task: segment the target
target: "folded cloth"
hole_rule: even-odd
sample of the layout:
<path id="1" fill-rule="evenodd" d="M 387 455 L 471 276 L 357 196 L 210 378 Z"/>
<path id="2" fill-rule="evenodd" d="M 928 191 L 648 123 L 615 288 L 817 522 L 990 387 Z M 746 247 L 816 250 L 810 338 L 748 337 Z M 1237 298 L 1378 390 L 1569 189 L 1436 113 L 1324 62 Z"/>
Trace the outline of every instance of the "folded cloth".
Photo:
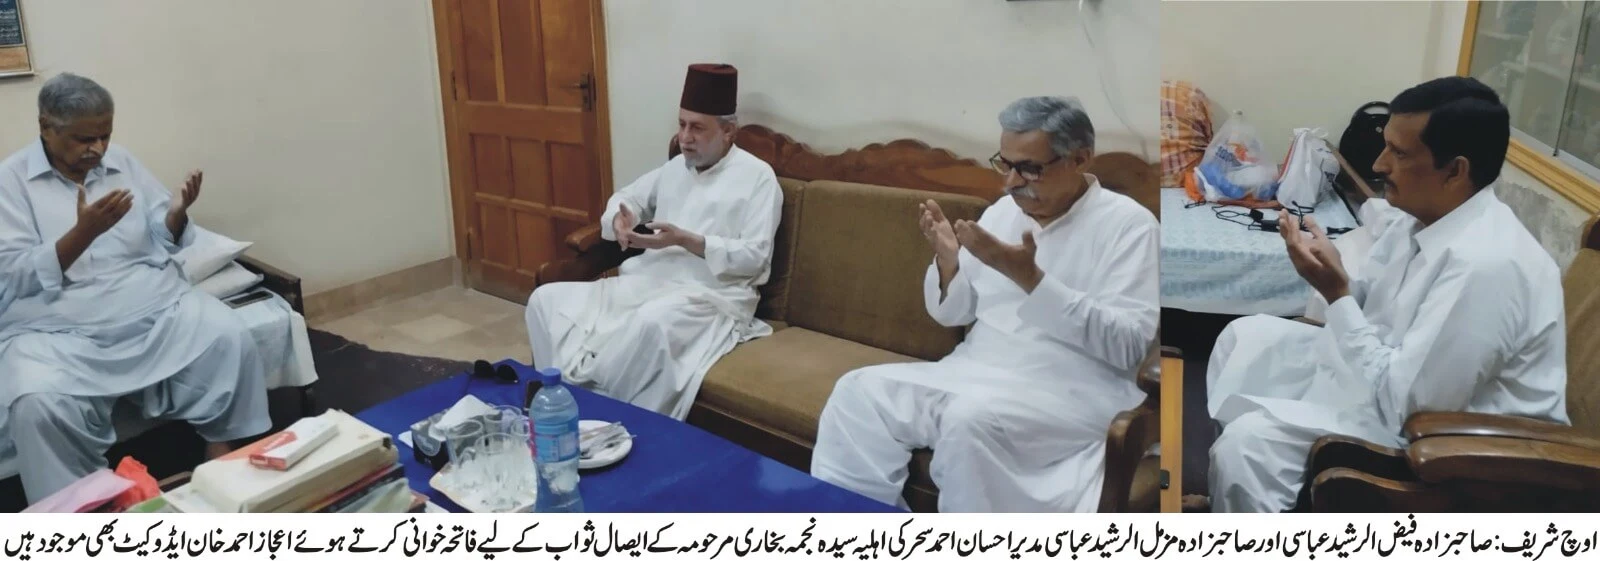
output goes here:
<path id="1" fill-rule="evenodd" d="M 79 513 L 92 511 L 110 501 L 129 489 L 134 487 L 136 483 L 103 468 L 96 471 L 23 510 L 22 513 Z"/>

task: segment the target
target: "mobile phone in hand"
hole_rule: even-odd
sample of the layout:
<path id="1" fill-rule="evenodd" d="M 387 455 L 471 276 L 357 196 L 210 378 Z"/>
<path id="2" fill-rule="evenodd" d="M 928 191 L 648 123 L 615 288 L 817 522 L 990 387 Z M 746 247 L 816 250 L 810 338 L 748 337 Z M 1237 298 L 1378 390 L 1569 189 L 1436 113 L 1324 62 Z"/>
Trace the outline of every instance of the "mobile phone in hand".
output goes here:
<path id="1" fill-rule="evenodd" d="M 638 234 L 645 235 L 653 235 L 657 232 L 648 228 L 643 224 L 638 224 L 633 228 L 633 232 Z"/>

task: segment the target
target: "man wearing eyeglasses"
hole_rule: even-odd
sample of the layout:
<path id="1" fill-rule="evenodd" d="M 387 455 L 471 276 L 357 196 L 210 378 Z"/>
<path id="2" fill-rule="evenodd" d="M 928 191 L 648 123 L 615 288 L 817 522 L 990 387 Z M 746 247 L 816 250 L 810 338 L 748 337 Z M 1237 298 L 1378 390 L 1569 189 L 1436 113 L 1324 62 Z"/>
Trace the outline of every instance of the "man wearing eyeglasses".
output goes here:
<path id="1" fill-rule="evenodd" d="M 990 161 L 1002 177 L 1003 196 L 977 222 L 948 220 L 933 200 L 920 205 L 920 224 L 936 256 L 924 279 L 925 304 L 931 316 L 943 326 L 969 326 L 967 337 L 950 355 L 935 363 L 879 365 L 848 373 L 838 383 L 822 413 L 811 474 L 886 503 L 907 506 L 901 497 L 913 449 L 933 448 L 931 475 L 940 492 L 940 512 L 1094 511 L 1104 475 L 1105 434 L 1116 413 L 1136 406 L 1142 397 L 1134 382 L 1135 370 L 1155 336 L 1159 312 L 1157 220 L 1136 201 L 1100 187 L 1096 178 L 1083 172 L 1094 155 L 1094 129 L 1076 99 L 1037 96 L 1016 101 L 1000 114 L 1001 149 Z"/>

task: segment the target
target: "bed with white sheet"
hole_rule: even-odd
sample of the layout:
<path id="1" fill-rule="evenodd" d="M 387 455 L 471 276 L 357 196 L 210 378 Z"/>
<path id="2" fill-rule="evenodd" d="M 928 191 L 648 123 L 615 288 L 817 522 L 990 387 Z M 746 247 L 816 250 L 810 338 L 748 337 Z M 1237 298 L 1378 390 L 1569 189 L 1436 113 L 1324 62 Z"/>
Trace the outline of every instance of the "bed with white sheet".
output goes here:
<path id="1" fill-rule="evenodd" d="M 1279 233 L 1248 229 L 1248 216 L 1232 218 L 1233 223 L 1218 217 L 1215 206 L 1209 203 L 1191 207 L 1183 189 L 1163 188 L 1161 194 L 1161 244 L 1160 281 L 1162 306 L 1202 313 L 1237 315 L 1264 314 L 1291 317 L 1304 314 L 1312 290 L 1293 268 Z M 1335 196 L 1324 199 L 1311 215 L 1325 228 L 1353 228 L 1359 225 L 1341 198 Z M 1238 212 L 1249 212 L 1242 207 L 1225 207 Z M 1275 211 L 1263 211 L 1270 219 Z"/>

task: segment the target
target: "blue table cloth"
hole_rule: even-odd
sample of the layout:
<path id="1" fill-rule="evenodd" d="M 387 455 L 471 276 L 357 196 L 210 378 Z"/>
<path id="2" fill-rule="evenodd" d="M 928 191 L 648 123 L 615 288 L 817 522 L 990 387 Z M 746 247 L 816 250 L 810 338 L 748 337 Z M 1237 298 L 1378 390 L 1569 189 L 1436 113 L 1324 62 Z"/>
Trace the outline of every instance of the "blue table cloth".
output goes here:
<path id="1" fill-rule="evenodd" d="M 1161 192 L 1161 238 L 1160 285 L 1162 306 L 1203 313 L 1238 315 L 1264 314 L 1291 317 L 1303 314 L 1311 294 L 1310 287 L 1293 268 L 1279 233 L 1247 229 L 1249 217 L 1235 217 L 1233 222 L 1220 219 L 1211 203 L 1191 207 L 1183 189 L 1163 188 Z M 1316 206 L 1312 215 L 1324 228 L 1352 228 L 1359 225 L 1342 198 L 1328 197 Z M 1241 207 L 1225 207 L 1238 212 L 1249 212 Z M 1262 211 L 1271 218 L 1277 212 Z"/>
<path id="2" fill-rule="evenodd" d="M 569 387 L 578 402 L 581 418 L 622 422 L 635 437 L 632 450 L 624 460 L 605 468 L 581 472 L 580 490 L 588 512 L 767 512 L 790 513 L 901 512 L 892 507 L 833 485 L 672 418 L 578 388 Z M 427 483 L 436 471 L 415 460 L 409 443 L 397 438 L 414 423 L 450 407 L 469 393 L 490 404 L 525 406 L 521 401 L 527 381 L 537 377 L 533 368 L 511 361 L 503 361 L 516 369 L 521 381 L 512 385 L 462 374 L 413 391 L 359 413 L 355 417 L 395 437 L 411 488 L 427 495 L 437 505 L 458 512 L 462 510 Z"/>

